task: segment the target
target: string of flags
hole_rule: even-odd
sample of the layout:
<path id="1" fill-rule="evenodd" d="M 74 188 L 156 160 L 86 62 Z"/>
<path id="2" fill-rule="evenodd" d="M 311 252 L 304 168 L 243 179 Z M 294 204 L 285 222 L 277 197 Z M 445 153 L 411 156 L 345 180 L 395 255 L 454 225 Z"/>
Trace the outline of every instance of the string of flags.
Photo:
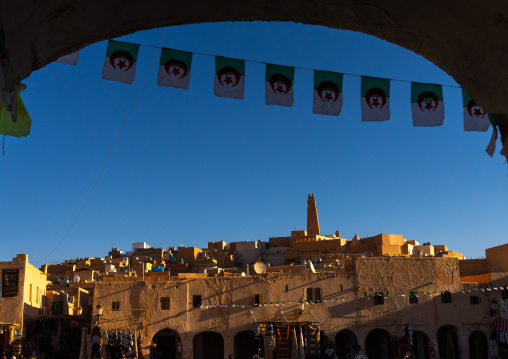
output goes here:
<path id="1" fill-rule="evenodd" d="M 346 300 L 363 299 L 371 300 L 372 298 L 379 297 L 387 298 L 390 297 L 409 297 L 413 296 L 417 298 L 424 295 L 431 296 L 454 292 L 463 294 L 481 291 L 482 292 L 490 292 L 500 290 L 508 290 L 508 286 L 504 287 L 479 287 L 475 288 L 440 291 L 427 291 L 392 294 L 385 292 L 386 294 L 377 293 L 363 296 L 350 296 L 326 298 L 316 300 L 310 299 L 304 299 L 281 301 L 244 302 L 217 303 L 203 304 L 201 305 L 201 309 L 205 309 L 219 307 L 223 308 L 228 307 L 236 308 L 255 307 L 278 306 L 295 305 L 303 303 L 306 304 L 315 304 L 331 302 L 345 302 Z M 500 299 L 501 302 L 508 303 L 508 300 Z"/>
<path id="2" fill-rule="evenodd" d="M 442 126 L 444 119 L 443 85 L 411 82 L 411 102 L 413 126 Z M 132 85 L 135 77 L 137 57 L 141 45 L 113 40 L 108 41 L 102 77 L 107 80 L 116 81 Z M 361 110 L 363 122 L 386 121 L 390 119 L 390 81 L 399 81 L 390 79 L 361 76 Z M 343 101 L 343 73 L 314 70 L 313 114 L 339 116 L 341 112 Z M 246 60 L 215 56 L 215 76 L 213 88 L 215 96 L 244 100 L 245 79 L 246 75 L 245 66 Z M 162 47 L 157 82 L 158 86 L 163 86 L 184 89 L 189 89 L 193 53 Z M 293 106 L 295 67 L 272 64 L 266 64 L 265 77 L 265 104 L 289 107 Z M 490 123 L 487 113 L 463 90 L 464 131 L 487 131 Z M 77 64 L 79 51 L 58 60 L 71 64 Z"/>
<path id="3" fill-rule="evenodd" d="M 443 85 L 411 82 L 411 106 L 413 126 L 442 126 L 444 121 Z M 109 39 L 101 78 L 108 80 L 130 84 L 134 81 L 139 50 L 142 45 Z M 361 118 L 363 122 L 374 122 L 390 120 L 390 81 L 403 81 L 390 79 L 361 76 Z M 343 73 L 314 70 L 313 114 L 339 116 L 343 105 Z M 240 100 L 244 98 L 245 79 L 246 75 L 245 64 L 246 60 L 215 56 L 215 76 L 213 90 L 216 97 L 225 97 Z M 194 53 L 166 48 L 161 48 L 161 52 L 157 82 L 158 86 L 172 87 L 187 90 L 190 84 L 192 59 Z M 293 105 L 295 67 L 270 64 L 265 64 L 265 104 L 289 107 Z M 463 118 L 465 131 L 487 131 L 492 121 L 495 133 L 496 131 L 494 120 L 463 90 Z M 28 120 L 17 124 L 15 119 L 5 115 L 4 103 L 1 103 L 2 115 L 0 119 L 0 134 L 16 136 L 25 136 L 29 133 L 29 117 L 24 115 Z M 62 57 L 56 61 L 74 65 L 78 64 L 79 51 Z M 18 95 L 17 97 L 18 107 L 24 107 Z M 495 146 L 494 134 L 489 147 Z M 492 156 L 494 149 L 486 151 Z"/>

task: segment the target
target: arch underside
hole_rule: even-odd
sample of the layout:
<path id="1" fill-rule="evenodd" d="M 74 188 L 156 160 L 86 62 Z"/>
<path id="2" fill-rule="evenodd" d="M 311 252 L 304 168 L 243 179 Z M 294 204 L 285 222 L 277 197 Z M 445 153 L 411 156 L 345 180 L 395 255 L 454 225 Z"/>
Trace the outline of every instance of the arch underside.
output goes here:
<path id="1" fill-rule="evenodd" d="M 471 0 L 465 0 L 459 3 L 435 0 L 424 2 L 416 2 L 404 0 L 388 0 L 381 2 L 373 0 L 325 0 L 321 1 L 291 0 L 280 2 L 268 0 L 240 1 L 217 0 L 212 2 L 207 0 L 180 2 L 161 0 L 146 0 L 141 3 L 137 0 L 25 0 L 22 7 L 17 1 L 0 1 L 0 13 L 3 31 L 4 50 L 11 64 L 6 77 L 18 82 L 29 76 L 31 72 L 42 67 L 60 57 L 93 43 L 141 30 L 167 26 L 211 22 L 234 21 L 283 21 L 326 26 L 332 28 L 350 30 L 370 34 L 413 51 L 428 59 L 452 76 L 477 102 L 489 112 L 508 116 L 508 67 L 506 63 L 508 54 L 508 3 L 500 0 L 487 2 Z"/>

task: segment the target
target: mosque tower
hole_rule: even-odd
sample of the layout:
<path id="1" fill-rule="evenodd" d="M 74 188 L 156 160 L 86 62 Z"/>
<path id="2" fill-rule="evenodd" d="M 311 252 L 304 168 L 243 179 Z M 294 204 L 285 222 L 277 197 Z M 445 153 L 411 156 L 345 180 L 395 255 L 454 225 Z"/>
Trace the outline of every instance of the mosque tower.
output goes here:
<path id="1" fill-rule="evenodd" d="M 316 202 L 313 194 L 309 194 L 307 204 L 308 202 L 307 217 L 307 236 L 311 236 L 320 235 L 319 223 Z"/>

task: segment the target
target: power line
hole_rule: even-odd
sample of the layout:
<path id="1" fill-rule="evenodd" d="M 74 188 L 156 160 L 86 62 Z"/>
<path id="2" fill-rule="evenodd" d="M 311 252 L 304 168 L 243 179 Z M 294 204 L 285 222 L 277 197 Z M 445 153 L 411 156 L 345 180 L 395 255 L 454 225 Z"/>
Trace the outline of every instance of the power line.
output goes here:
<path id="1" fill-rule="evenodd" d="M 148 69 L 145 75 L 132 104 L 128 113 L 118 134 L 110 152 L 92 188 L 74 220 L 60 241 L 50 253 L 39 261 L 34 263 L 38 264 L 42 262 L 51 256 L 60 246 L 68 236 L 71 231 L 86 207 L 102 176 L 115 150 L 124 130 L 129 119 L 132 113 L 133 109 L 137 102 L 141 92 L 145 84 L 146 80 L 156 58 L 156 54 L 154 54 Z M 165 37 L 167 31 L 166 27 L 160 41 L 159 47 L 161 45 Z"/>
<path id="2" fill-rule="evenodd" d="M 214 54 L 199 52 L 189 51 L 170 48 L 173 50 L 181 51 L 185 52 L 189 52 L 196 55 L 206 56 L 210 57 L 223 56 Z M 389 80 L 392 81 L 410 83 L 415 82 L 410 80 L 400 79 L 381 77 L 376 77 L 376 78 Z M 336 71 L 323 70 L 315 69 L 307 67 L 297 66 L 289 66 L 298 69 L 312 71 L 323 71 L 334 72 Z M 264 64 L 262 65 L 274 64 L 268 62 L 246 59 L 238 59 L 251 63 Z M 343 74 L 349 76 L 360 77 L 364 76 L 367 77 L 373 77 L 371 76 L 367 76 L 355 73 L 340 72 Z M 159 49 L 166 48 L 161 46 L 148 45 L 144 44 L 139 44 L 139 46 L 151 48 Z M 445 87 L 456 88 L 461 88 L 461 86 L 457 85 L 441 84 L 436 84 Z M 428 83 L 431 84 L 435 84 L 437 83 Z M 286 64 L 282 66 L 287 66 Z"/>

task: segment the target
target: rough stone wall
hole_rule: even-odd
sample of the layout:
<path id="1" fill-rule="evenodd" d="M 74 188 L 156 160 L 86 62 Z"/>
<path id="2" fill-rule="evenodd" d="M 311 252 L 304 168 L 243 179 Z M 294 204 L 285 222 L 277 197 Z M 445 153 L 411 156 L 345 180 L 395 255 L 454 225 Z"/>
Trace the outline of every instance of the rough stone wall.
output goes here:
<path id="1" fill-rule="evenodd" d="M 237 333 L 252 329 L 253 321 L 266 322 L 317 322 L 331 341 L 341 329 L 348 329 L 354 332 L 363 348 L 367 334 L 375 328 L 382 328 L 395 335 L 402 336 L 405 326 L 409 324 L 428 335 L 431 341 L 437 342 L 436 333 L 441 326 L 448 324 L 457 326 L 462 357 L 468 357 L 468 335 L 475 330 L 480 330 L 489 336 L 492 326 L 492 319 L 489 312 L 491 298 L 499 296 L 498 292 L 474 290 L 475 283 L 461 284 L 459 280 L 459 267 L 457 258 L 358 258 L 355 272 L 344 274 L 333 273 L 299 274 L 270 273 L 255 277 L 169 278 L 155 282 L 148 281 L 100 282 L 96 283 L 94 307 L 100 301 L 105 309 L 101 322 L 104 329 L 140 330 L 146 349 L 157 331 L 167 328 L 177 331 L 182 342 L 182 358 L 192 358 L 192 342 L 195 335 L 207 331 L 218 332 L 224 339 L 225 353 L 232 353 L 234 349 L 234 338 Z M 322 299 L 334 299 L 322 303 L 306 305 L 302 317 L 298 317 L 296 303 L 276 306 L 275 302 L 306 299 L 307 288 L 320 288 Z M 373 297 L 362 297 L 364 293 L 390 292 L 382 305 L 375 305 Z M 247 306 L 256 294 L 262 295 L 263 301 L 275 304 L 259 307 Z M 452 303 L 442 303 L 440 291 L 452 291 Z M 193 308 L 192 303 L 193 295 L 201 295 L 204 308 Z M 160 297 L 170 297 L 170 310 L 161 310 Z M 407 294 L 411 291 L 418 292 L 418 304 L 410 304 Z M 480 304 L 470 305 L 470 295 L 480 296 Z M 112 301 L 120 301 L 120 311 L 111 311 Z M 498 282 L 508 286 L 508 277 L 500 277 Z M 245 302 L 244 306 L 231 305 Z M 347 298 L 360 295 L 357 299 Z"/>
<path id="2" fill-rule="evenodd" d="M 488 267 L 490 272 L 508 272 L 508 244 L 504 244 L 502 245 L 486 249 L 486 258 Z"/>

